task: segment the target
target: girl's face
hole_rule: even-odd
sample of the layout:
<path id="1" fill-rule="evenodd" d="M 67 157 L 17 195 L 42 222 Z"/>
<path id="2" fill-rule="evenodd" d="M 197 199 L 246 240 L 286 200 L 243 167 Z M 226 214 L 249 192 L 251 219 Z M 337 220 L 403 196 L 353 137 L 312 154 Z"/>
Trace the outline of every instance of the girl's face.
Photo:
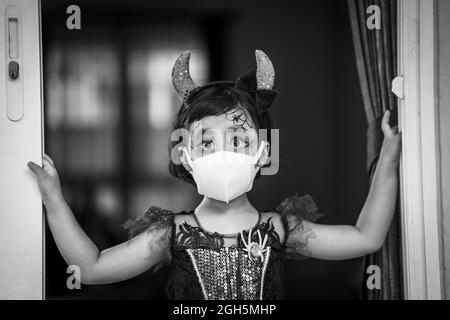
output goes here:
<path id="1" fill-rule="evenodd" d="M 218 151 L 227 151 L 243 153 L 251 156 L 255 154 L 259 146 L 258 139 L 258 131 L 250 116 L 244 108 L 236 108 L 227 113 L 216 116 L 207 116 L 198 121 L 194 122 L 190 127 L 190 153 L 193 160 Z"/>

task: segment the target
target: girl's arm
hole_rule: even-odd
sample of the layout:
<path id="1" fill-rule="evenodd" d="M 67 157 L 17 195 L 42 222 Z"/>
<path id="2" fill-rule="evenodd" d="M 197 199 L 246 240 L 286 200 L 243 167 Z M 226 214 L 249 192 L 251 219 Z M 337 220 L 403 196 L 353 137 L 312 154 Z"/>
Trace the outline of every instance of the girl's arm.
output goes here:
<path id="1" fill-rule="evenodd" d="M 379 250 L 383 244 L 392 220 L 396 205 L 398 186 L 398 160 L 401 148 L 401 135 L 396 127 L 392 128 L 389 125 L 390 112 L 388 110 L 384 115 L 382 122 L 382 127 L 384 135 L 384 139 L 376 170 L 373 178 L 368 196 L 357 221 L 356 226 L 336 225 L 322 225 L 303 220 L 300 226 L 288 236 L 288 242 L 301 244 L 302 254 L 322 259 L 336 260 L 349 259 L 365 255 Z"/>
<path id="2" fill-rule="evenodd" d="M 81 282 L 85 284 L 97 284 L 117 282 L 131 278 L 149 269 L 165 257 L 166 252 L 164 247 L 157 245 L 157 241 L 162 237 L 167 230 L 161 229 L 144 232 L 132 239 L 116 246 L 100 252 L 98 248 L 84 232 L 76 220 L 70 208 L 62 196 L 58 175 L 52 160 L 46 154 L 43 159 L 43 168 L 32 162 L 27 163 L 36 176 L 44 204 L 47 210 L 47 220 L 51 231 L 60 252 L 68 265 L 77 265 L 81 272 Z"/>

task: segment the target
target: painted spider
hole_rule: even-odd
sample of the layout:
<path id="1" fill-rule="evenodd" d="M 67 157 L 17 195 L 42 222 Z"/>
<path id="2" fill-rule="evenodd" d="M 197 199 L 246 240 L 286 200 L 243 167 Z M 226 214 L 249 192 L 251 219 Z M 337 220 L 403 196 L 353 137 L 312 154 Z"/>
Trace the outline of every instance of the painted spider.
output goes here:
<path id="1" fill-rule="evenodd" d="M 259 256 L 262 262 L 263 260 L 263 253 L 264 253 L 269 249 L 265 247 L 268 237 L 267 233 L 264 238 L 263 240 L 261 235 L 260 230 L 257 230 L 258 236 L 259 241 L 258 242 L 251 241 L 253 232 L 254 231 L 250 229 L 248 233 L 248 240 L 246 241 L 243 235 L 243 232 L 240 233 L 241 239 L 250 259 L 250 260 L 254 260 L 258 259 Z"/>

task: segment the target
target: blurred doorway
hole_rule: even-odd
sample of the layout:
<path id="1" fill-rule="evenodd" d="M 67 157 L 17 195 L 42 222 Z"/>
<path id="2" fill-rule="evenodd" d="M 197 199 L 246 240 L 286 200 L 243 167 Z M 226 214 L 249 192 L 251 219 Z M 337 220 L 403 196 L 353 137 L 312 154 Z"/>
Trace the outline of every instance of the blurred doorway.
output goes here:
<path id="1" fill-rule="evenodd" d="M 120 227 L 128 218 L 133 219 L 143 214 L 150 204 L 177 211 L 193 207 L 197 199 L 195 189 L 180 183 L 170 176 L 167 169 L 169 162 L 168 141 L 174 116 L 180 105 L 179 99 L 172 87 L 170 75 L 173 62 L 182 51 L 189 49 L 192 53 L 191 74 L 201 83 L 207 82 L 210 77 L 210 54 L 211 46 L 203 24 L 197 20 L 165 23 L 163 19 L 152 14 L 140 16 L 104 12 L 92 15 L 95 19 L 84 19 L 82 30 L 73 32 L 61 27 L 59 20 L 46 15 L 44 6 L 43 30 L 44 36 L 45 130 L 46 152 L 53 158 L 60 174 L 64 195 L 80 224 L 101 250 L 126 240 L 126 234 Z M 66 266 L 47 230 L 47 298 L 75 297 L 90 298 L 162 298 L 162 285 L 151 286 L 158 290 L 145 290 L 145 284 L 159 282 L 155 279 L 142 281 L 135 279 L 120 284 L 86 287 L 80 292 L 69 291 L 66 287 Z M 155 277 L 149 273 L 141 277 Z"/>

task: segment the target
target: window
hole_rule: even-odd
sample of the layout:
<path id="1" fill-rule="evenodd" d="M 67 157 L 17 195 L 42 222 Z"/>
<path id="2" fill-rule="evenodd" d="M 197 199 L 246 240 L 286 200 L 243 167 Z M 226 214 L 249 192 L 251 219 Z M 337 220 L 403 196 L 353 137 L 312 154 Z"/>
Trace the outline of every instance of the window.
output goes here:
<path id="1" fill-rule="evenodd" d="M 171 83 L 171 71 L 173 64 L 180 53 L 188 49 L 192 52 L 191 65 L 191 75 L 200 83 L 208 82 L 209 73 L 208 49 L 198 30 L 192 25 L 165 27 L 164 33 L 157 25 L 122 25 L 119 33 L 113 26 L 107 30 L 103 24 L 102 29 L 90 27 L 89 34 L 78 38 L 56 37 L 48 42 L 45 58 L 45 80 L 46 108 L 45 112 L 46 138 L 46 152 L 54 159 L 62 181 L 64 194 L 79 222 L 100 249 L 114 245 L 126 239 L 126 234 L 119 226 L 128 219 L 140 216 L 151 205 L 178 210 L 192 207 L 198 196 L 193 188 L 170 176 L 168 171 L 169 157 L 168 145 L 173 118 L 181 103 Z M 48 294 L 55 296 L 56 287 L 64 285 L 65 280 L 52 281 L 57 273 L 62 279 L 64 269 L 47 262 Z M 47 260 L 51 262 L 53 249 L 47 249 Z M 121 41 L 117 40 L 117 33 L 122 37 Z"/>

